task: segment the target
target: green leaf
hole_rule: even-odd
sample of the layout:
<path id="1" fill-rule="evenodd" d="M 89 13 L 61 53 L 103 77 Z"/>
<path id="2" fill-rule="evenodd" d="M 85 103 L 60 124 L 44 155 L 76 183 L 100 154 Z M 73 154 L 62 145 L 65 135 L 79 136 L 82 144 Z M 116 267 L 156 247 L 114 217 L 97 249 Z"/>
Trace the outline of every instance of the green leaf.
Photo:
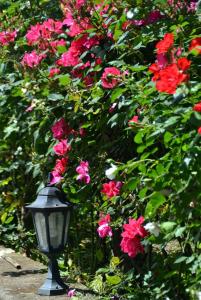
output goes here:
<path id="1" fill-rule="evenodd" d="M 185 225 L 184 227 L 178 227 L 175 231 L 175 237 L 181 237 L 186 229 Z"/>
<path id="2" fill-rule="evenodd" d="M 149 218 L 152 217 L 156 214 L 157 209 L 162 205 L 163 205 L 166 200 L 166 198 L 159 192 L 154 192 L 151 197 L 149 202 L 148 203 L 146 207 L 145 213 L 145 217 Z"/>
<path id="3" fill-rule="evenodd" d="M 110 276 L 106 274 L 106 278 L 107 282 L 111 285 L 116 285 L 120 283 L 121 281 L 121 279 L 118 275 Z"/>
<path id="4" fill-rule="evenodd" d="M 63 75 L 58 77 L 59 79 L 59 83 L 61 86 L 65 86 L 69 84 L 71 80 L 69 76 L 70 75 Z"/>
<path id="5" fill-rule="evenodd" d="M 182 256 L 180 257 L 173 262 L 176 264 L 186 261 L 185 260 L 188 258 L 186 256 Z"/>
<path id="6" fill-rule="evenodd" d="M 11 223 L 13 221 L 14 217 L 15 216 L 11 216 L 7 219 L 6 220 L 4 223 L 7 224 Z"/>
<path id="7" fill-rule="evenodd" d="M 134 143 L 141 144 L 142 143 L 142 139 L 144 135 L 143 134 L 140 130 L 135 136 L 134 141 L 136 142 Z"/>
<path id="8" fill-rule="evenodd" d="M 96 250 L 96 256 L 99 262 L 101 262 L 103 260 L 104 256 L 103 252 L 100 248 Z"/>
<path id="9" fill-rule="evenodd" d="M 138 182 L 138 178 L 130 178 L 128 182 L 123 186 L 125 190 L 128 189 L 130 191 L 132 191 L 136 189 Z"/>
<path id="10" fill-rule="evenodd" d="M 176 124 L 180 118 L 179 116 L 175 116 L 171 117 L 165 122 L 164 127 L 165 128 L 167 128 L 171 126 Z"/>
<path id="11" fill-rule="evenodd" d="M 120 260 L 119 257 L 113 256 L 110 261 L 110 265 L 113 269 L 114 268 L 120 264 Z"/>
<path id="12" fill-rule="evenodd" d="M 54 93 L 50 94 L 49 93 L 48 100 L 55 101 L 64 99 L 64 96 L 60 94 Z"/>
<path id="13" fill-rule="evenodd" d="M 177 224 L 174 222 L 169 221 L 161 223 L 160 228 L 165 231 L 167 232 L 171 232 Z"/>
<path id="14" fill-rule="evenodd" d="M 124 92 L 125 91 L 127 90 L 122 88 L 121 88 L 117 88 L 114 90 L 113 91 L 111 95 L 111 102 L 113 102 L 121 96 Z"/>
<path id="15" fill-rule="evenodd" d="M 172 140 L 173 134 L 169 133 L 171 132 L 166 131 L 164 137 L 164 143 L 166 144 L 170 141 Z"/>
<path id="16" fill-rule="evenodd" d="M 6 212 L 2 214 L 1 217 L 1 221 L 3 224 L 6 220 L 7 216 L 7 212 Z"/>
<path id="17" fill-rule="evenodd" d="M 117 31 L 116 29 L 113 37 L 116 42 L 119 38 L 120 37 L 122 36 L 123 32 L 121 30 L 117 29 Z"/>
<path id="18" fill-rule="evenodd" d="M 139 196 L 141 199 L 145 197 L 148 189 L 149 188 L 145 187 L 144 188 L 140 190 L 139 195 Z"/>
<path id="19" fill-rule="evenodd" d="M 103 279 L 102 275 L 98 275 L 98 276 L 96 275 L 94 280 L 91 282 L 90 286 L 95 292 L 102 293 L 103 289 Z"/>
<path id="20" fill-rule="evenodd" d="M 67 48 L 64 46 L 60 46 L 62 45 L 58 46 L 57 45 L 57 50 L 59 54 L 61 54 L 67 51 Z"/>

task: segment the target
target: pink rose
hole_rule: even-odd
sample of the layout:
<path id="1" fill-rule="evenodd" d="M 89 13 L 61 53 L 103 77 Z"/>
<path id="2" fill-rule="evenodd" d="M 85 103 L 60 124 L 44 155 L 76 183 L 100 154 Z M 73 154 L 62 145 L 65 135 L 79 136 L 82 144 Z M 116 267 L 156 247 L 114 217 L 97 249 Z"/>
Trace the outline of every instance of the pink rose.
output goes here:
<path id="1" fill-rule="evenodd" d="M 160 69 L 161 69 L 167 66 L 168 62 L 168 60 L 166 56 L 166 54 L 162 53 L 158 54 L 157 55 L 157 62 Z"/>
<path id="2" fill-rule="evenodd" d="M 53 170 L 51 173 L 51 178 L 52 176 L 50 183 L 52 185 L 58 183 L 63 179 L 61 175 L 60 176 L 60 172 L 59 174 L 58 172 Z"/>
<path id="3" fill-rule="evenodd" d="M 103 87 L 106 88 L 111 89 L 115 87 L 118 83 L 119 82 L 119 78 L 121 74 L 120 70 L 115 67 L 107 67 L 109 68 L 105 68 L 101 78 L 102 84 Z"/>
<path id="4" fill-rule="evenodd" d="M 36 25 L 32 25 L 28 31 L 26 35 L 26 40 L 27 38 L 28 45 L 30 45 L 30 46 L 36 43 L 40 40 L 41 36 L 41 26 L 38 22 Z"/>
<path id="5" fill-rule="evenodd" d="M 10 42 L 14 42 L 15 39 L 17 35 L 17 31 L 16 30 L 12 32 L 6 31 L 0 32 L 0 44 L 2 44 L 4 46 L 9 45 Z"/>
<path id="6" fill-rule="evenodd" d="M 21 62 L 23 66 L 27 66 L 31 68 L 33 68 L 39 65 L 40 63 L 46 56 L 45 54 L 40 54 L 38 55 L 34 49 L 33 51 L 29 53 L 25 53 L 25 54 Z"/>
<path id="7" fill-rule="evenodd" d="M 84 5 L 85 5 L 86 1 L 87 0 L 76 0 L 76 8 L 79 9 Z"/>
<path id="8" fill-rule="evenodd" d="M 53 136 L 54 138 L 59 140 L 71 133 L 71 130 L 67 123 L 65 122 L 64 118 L 61 118 L 59 121 L 55 122 L 55 123 L 52 127 L 51 129 L 53 134 Z"/>
<path id="9" fill-rule="evenodd" d="M 84 162 L 85 161 L 81 161 L 79 166 L 76 168 L 76 172 L 80 175 L 77 176 L 77 180 L 83 181 L 85 184 L 89 184 L 90 182 L 90 177 L 88 173 L 89 171 L 89 165 L 88 161 Z"/>
<path id="10" fill-rule="evenodd" d="M 136 115 L 134 116 L 133 117 L 133 118 L 128 121 L 128 125 L 130 126 L 133 124 L 129 124 L 133 122 L 134 123 L 138 123 L 138 121 L 139 117 Z"/>
<path id="11" fill-rule="evenodd" d="M 101 238 L 106 238 L 104 237 L 109 236 L 111 237 L 113 235 L 111 227 L 109 225 L 110 220 L 110 216 L 108 213 L 106 216 L 101 218 L 99 222 L 98 221 L 99 226 L 97 230 L 98 233 Z"/>
<path id="12" fill-rule="evenodd" d="M 67 293 L 67 297 L 71 298 L 75 296 L 76 292 L 76 290 L 74 289 L 70 289 Z"/>
<path id="13" fill-rule="evenodd" d="M 64 155 L 69 151 L 71 150 L 71 146 L 67 143 L 67 140 L 61 140 L 60 142 L 53 147 L 54 151 L 57 155 L 63 156 Z"/>
<path id="14" fill-rule="evenodd" d="M 127 253 L 130 257 L 134 257 L 139 253 L 144 253 L 144 249 L 141 243 L 139 238 L 135 237 L 133 239 L 125 238 L 122 239 L 120 246 L 121 246 L 121 250 L 125 253 Z"/>
<path id="15" fill-rule="evenodd" d="M 55 76 L 53 75 L 56 75 L 60 73 L 60 69 L 56 68 L 51 68 L 49 74 L 50 79 L 51 78 Z"/>

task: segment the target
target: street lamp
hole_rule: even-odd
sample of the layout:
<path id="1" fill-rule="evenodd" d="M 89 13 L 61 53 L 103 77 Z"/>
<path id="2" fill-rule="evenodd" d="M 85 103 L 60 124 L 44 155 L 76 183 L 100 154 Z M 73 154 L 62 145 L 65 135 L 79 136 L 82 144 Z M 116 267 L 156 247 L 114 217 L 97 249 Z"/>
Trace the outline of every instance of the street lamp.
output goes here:
<path id="1" fill-rule="evenodd" d="M 48 185 L 40 191 L 35 201 L 31 204 L 25 207 L 31 211 L 34 223 L 39 249 L 48 256 L 49 259 L 48 272 L 46 280 L 43 285 L 39 288 L 38 293 L 40 295 L 56 295 L 63 294 L 69 288 L 62 280 L 60 276 L 56 256 L 62 251 L 63 251 L 67 243 L 68 233 L 68 229 L 70 217 L 70 213 L 73 205 L 65 201 L 65 195 L 62 191 L 55 187 Z"/>

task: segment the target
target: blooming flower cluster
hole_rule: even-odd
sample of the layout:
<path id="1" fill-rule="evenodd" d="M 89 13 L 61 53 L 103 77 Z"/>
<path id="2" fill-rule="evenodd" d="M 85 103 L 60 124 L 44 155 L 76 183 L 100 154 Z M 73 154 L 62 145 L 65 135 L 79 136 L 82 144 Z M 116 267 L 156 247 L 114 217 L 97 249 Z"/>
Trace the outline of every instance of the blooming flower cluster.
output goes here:
<path id="1" fill-rule="evenodd" d="M 99 224 L 99 228 L 98 226 L 97 230 L 99 237 L 104 238 L 108 236 L 112 237 L 111 236 L 113 235 L 112 230 L 109 224 L 110 222 L 110 214 L 105 215 L 107 216 L 102 216 L 98 223 Z"/>
<path id="2" fill-rule="evenodd" d="M 90 50 L 95 46 L 100 46 L 101 42 L 104 41 L 105 36 L 101 32 L 101 34 L 96 32 L 94 27 L 91 22 L 90 15 L 93 16 L 94 12 L 101 16 L 102 24 L 103 28 L 107 30 L 109 23 L 105 14 L 110 6 L 106 5 L 104 8 L 102 4 L 96 5 L 93 8 L 89 6 L 87 8 L 89 16 L 84 18 L 80 17 L 80 8 L 85 5 L 86 1 L 76 1 L 75 6 L 73 5 L 72 1 L 63 1 L 65 16 L 63 23 L 69 28 L 67 35 L 71 37 L 75 37 L 79 36 L 78 38 L 73 40 L 68 50 L 62 54 L 61 58 L 56 62 L 58 66 L 67 67 L 77 67 L 71 71 L 72 76 L 76 78 L 82 78 L 86 86 L 91 86 L 93 82 L 96 72 L 92 71 L 88 71 L 91 67 L 95 67 L 102 64 L 102 59 L 96 54 L 91 51 L 91 53 L 87 55 L 87 58 L 83 59 L 82 54 Z M 94 30 L 94 34 L 92 35 L 86 30 Z M 83 77 L 83 70 L 87 70 L 87 75 Z M 76 19 L 74 16 L 75 8 L 78 13 Z M 111 35 L 109 32 L 105 34 L 112 39 Z"/>
<path id="3" fill-rule="evenodd" d="M 59 140 L 61 141 L 53 147 L 54 151 L 58 156 L 62 156 L 66 155 L 67 152 L 71 150 L 71 146 L 67 143 L 67 140 L 61 139 L 63 140 Z"/>
<path id="4" fill-rule="evenodd" d="M 48 19 L 41 24 L 37 23 L 36 25 L 32 25 L 28 31 L 26 35 L 27 42 L 29 46 L 36 45 L 40 48 L 39 49 L 45 50 L 46 49 L 50 46 L 50 43 L 56 34 L 60 34 L 62 33 L 62 29 L 63 23 L 60 21 L 56 21 L 52 19 Z"/>
<path id="5" fill-rule="evenodd" d="M 85 131 L 80 127 L 79 131 L 76 131 L 69 126 L 66 122 L 64 118 L 61 118 L 61 119 L 55 122 L 51 129 L 54 138 L 58 141 L 57 143 L 53 148 L 53 150 L 57 156 L 61 157 L 60 158 L 56 160 L 56 163 L 54 168 L 52 172 L 51 173 L 51 180 L 50 184 L 54 184 L 58 183 L 62 180 L 62 176 L 66 171 L 67 165 L 69 158 L 68 154 L 71 150 L 71 146 L 68 142 L 68 140 L 69 136 L 74 137 L 78 135 L 83 136 L 85 135 Z M 76 172 L 80 175 L 77 176 L 77 180 L 83 181 L 85 184 L 89 184 L 90 181 L 90 177 L 88 173 L 89 171 L 89 163 L 87 162 L 81 161 L 80 165 L 76 168 Z"/>
<path id="6" fill-rule="evenodd" d="M 111 13 L 117 11 L 116 7 L 101 3 L 94 5 L 87 5 L 87 17 L 82 17 L 81 10 L 86 3 L 86 0 L 69 1 L 61 0 L 61 7 L 65 16 L 60 20 L 48 19 L 41 23 L 37 23 L 29 28 L 26 34 L 27 45 L 34 47 L 36 49 L 24 54 L 21 62 L 24 67 L 35 68 L 41 63 L 44 58 L 49 58 L 49 56 L 54 59 L 54 64 L 49 72 L 49 78 L 52 78 L 56 75 L 62 72 L 65 68 L 69 68 L 69 72 L 73 78 L 77 78 L 83 81 L 86 87 L 91 87 L 97 74 L 99 76 L 99 69 L 95 68 L 99 65 L 102 65 L 102 61 L 101 52 L 94 51 L 93 48 L 98 46 L 101 48 L 108 39 L 113 43 L 113 35 L 109 26 L 112 22 Z M 120 70 L 114 67 L 108 67 L 103 71 L 101 79 L 102 86 L 105 88 L 110 89 L 114 88 L 120 81 L 121 75 Z M 100 17 L 99 21 L 104 29 L 104 32 L 97 31 L 92 22 L 94 14 Z M 58 55 L 58 46 L 68 47 L 67 51 L 62 52 L 61 56 Z M 73 39 L 68 44 L 66 41 L 69 37 Z"/>
<path id="7" fill-rule="evenodd" d="M 123 225 L 124 231 L 121 235 L 122 237 L 121 245 L 121 249 L 123 252 L 128 254 L 129 256 L 134 258 L 138 253 L 144 253 L 144 249 L 142 244 L 141 243 L 141 239 L 146 237 L 148 234 L 144 227 L 142 225 L 144 221 L 144 217 L 139 217 L 137 220 L 133 219 L 129 219 L 129 223 Z"/>
<path id="8" fill-rule="evenodd" d="M 62 118 L 54 124 L 51 129 L 53 134 L 53 137 L 59 141 L 53 148 L 54 152 L 59 156 L 61 156 L 61 158 L 56 160 L 56 163 L 54 168 L 52 172 L 51 173 L 51 180 L 50 184 L 55 184 L 61 181 L 62 177 L 62 176 L 66 171 L 68 160 L 68 153 L 71 149 L 71 146 L 67 143 L 67 139 L 65 139 L 71 132 L 72 131 L 69 126 L 65 121 L 64 118 Z"/>
<path id="9" fill-rule="evenodd" d="M 34 46 L 37 47 L 37 51 L 33 50 L 32 52 L 26 53 L 25 54 L 22 60 L 22 64 L 31 68 L 38 66 L 42 59 L 46 57 L 47 53 L 52 54 L 56 53 L 58 46 L 65 46 L 67 42 L 63 39 L 58 39 L 58 35 L 62 33 L 64 33 L 63 26 L 63 22 L 59 20 L 48 19 L 41 24 L 37 23 L 37 24 L 31 26 L 26 35 L 27 44 L 30 46 Z M 50 75 L 51 77 L 55 74 L 51 71 Z M 41 50 L 45 52 L 45 54 L 42 52 L 41 54 Z"/>
<path id="10" fill-rule="evenodd" d="M 111 198 L 120 194 L 120 190 L 122 186 L 122 182 L 118 181 L 117 182 L 115 181 L 111 181 L 108 183 L 104 183 L 103 185 L 103 189 L 100 191 L 104 194 L 107 195 L 108 198 Z"/>
<path id="11" fill-rule="evenodd" d="M 120 70 L 115 67 L 107 67 L 109 68 L 105 68 L 101 78 L 103 88 L 111 89 L 115 87 L 118 83 L 119 82 L 121 73 Z"/>
<path id="12" fill-rule="evenodd" d="M 98 54 L 91 51 L 86 57 L 82 55 L 96 46 L 100 46 L 101 42 L 104 41 L 105 37 L 102 33 L 97 33 L 89 18 L 95 13 L 99 13 L 101 17 L 103 27 L 106 31 L 110 23 L 105 15 L 109 8 L 107 4 L 104 8 L 102 4 L 95 5 L 94 7 L 87 7 L 89 17 L 81 17 L 80 11 L 87 1 L 82 0 L 76 1 L 61 1 L 64 14 L 64 18 L 60 20 L 48 19 L 43 22 L 31 26 L 26 35 L 27 45 L 36 47 L 37 49 L 25 54 L 21 62 L 23 66 L 33 68 L 39 65 L 42 60 L 48 55 L 53 56 L 57 51 L 59 46 L 67 46 L 66 40 L 68 36 L 73 39 L 70 44 L 69 48 L 59 58 L 55 60 L 55 66 L 50 69 L 49 78 L 53 77 L 61 72 L 61 68 L 66 67 L 71 68 L 70 72 L 73 78 L 78 78 L 82 79 L 86 86 L 90 87 L 93 83 L 96 72 L 91 69 L 102 64 L 102 59 L 98 55 Z M 108 68 L 109 70 L 106 69 L 102 77 L 103 83 L 103 87 L 108 88 L 114 87 L 118 81 L 117 77 L 120 75 L 120 71 L 115 68 Z M 112 34 L 107 31 L 106 36 L 112 40 Z M 107 76 L 108 71 L 114 78 L 110 80 Z M 92 36 L 87 30 L 94 30 L 94 34 Z M 63 38 L 60 38 L 61 33 Z M 84 74 L 83 71 L 87 71 Z"/>
<path id="13" fill-rule="evenodd" d="M 170 94 L 174 94 L 178 86 L 185 82 L 189 80 L 189 75 L 185 72 L 189 69 L 191 62 L 185 57 L 176 58 L 175 55 L 175 49 L 173 49 L 174 37 L 172 33 L 166 33 L 163 39 L 156 44 L 157 54 L 157 61 L 149 67 L 149 71 L 154 74 L 152 79 L 156 84 L 156 89 L 160 92 L 164 92 Z M 178 54 L 179 48 L 176 52 Z"/>
<path id="14" fill-rule="evenodd" d="M 66 137 L 67 136 L 72 132 L 72 130 L 69 126 L 65 121 L 64 118 L 62 118 L 54 124 L 51 129 L 53 134 L 53 137 L 58 140 L 59 140 Z"/>
<path id="15" fill-rule="evenodd" d="M 81 161 L 79 166 L 76 168 L 76 172 L 80 175 L 77 176 L 77 180 L 83 181 L 85 184 L 89 184 L 90 182 L 90 177 L 88 171 L 89 173 L 89 165 L 88 161 Z"/>
<path id="16" fill-rule="evenodd" d="M 37 54 L 37 53 L 34 49 L 33 51 L 29 53 L 25 53 L 21 62 L 23 66 L 27 66 L 31 68 L 33 68 L 39 65 L 40 63 L 46 56 L 45 54 Z"/>
<path id="17" fill-rule="evenodd" d="M 16 30 L 14 31 L 4 31 L 0 32 L 0 43 L 2 46 L 6 46 L 10 44 L 10 43 L 15 41 L 15 39 L 17 36 L 17 32 Z"/>

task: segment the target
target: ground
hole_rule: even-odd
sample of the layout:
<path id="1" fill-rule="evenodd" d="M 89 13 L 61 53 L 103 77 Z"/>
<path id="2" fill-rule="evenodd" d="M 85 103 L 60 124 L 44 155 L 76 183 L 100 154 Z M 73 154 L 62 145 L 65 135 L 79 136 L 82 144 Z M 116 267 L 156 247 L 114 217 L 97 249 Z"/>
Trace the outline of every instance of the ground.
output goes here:
<path id="1" fill-rule="evenodd" d="M 46 273 L 47 267 L 40 263 L 32 260 L 18 253 L 13 252 L 11 249 L 4 248 L 3 246 L 0 246 L 0 300 L 40 300 L 49 300 L 47 299 L 56 300 L 56 299 L 63 300 L 68 300 L 67 295 L 51 296 L 41 296 L 37 295 L 37 291 L 44 281 L 46 277 Z M 79 290 L 81 294 L 77 299 L 84 300 L 97 300 L 101 298 L 95 296 L 88 292 L 86 286 L 79 284 L 73 284 L 69 287 L 74 288 Z M 21 266 L 21 269 L 17 269 L 17 267 L 13 266 L 12 263 L 16 264 Z M 12 262 L 8 262 L 9 259 Z"/>

